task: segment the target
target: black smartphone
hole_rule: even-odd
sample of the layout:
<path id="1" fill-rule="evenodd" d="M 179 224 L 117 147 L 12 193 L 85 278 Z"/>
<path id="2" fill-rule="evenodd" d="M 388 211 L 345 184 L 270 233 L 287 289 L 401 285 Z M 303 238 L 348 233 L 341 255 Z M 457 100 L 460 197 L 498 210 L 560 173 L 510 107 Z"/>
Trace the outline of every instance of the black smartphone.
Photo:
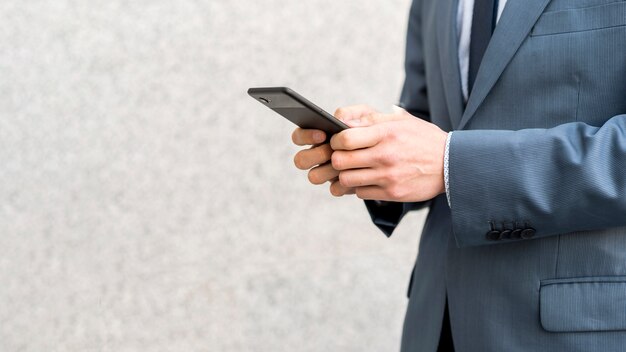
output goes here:
<path id="1" fill-rule="evenodd" d="M 334 134 L 348 128 L 348 126 L 294 91 L 286 87 L 265 87 L 261 88 L 249 88 L 248 94 L 255 99 L 276 112 L 303 129 L 317 129 L 326 132 L 328 139 Z"/>

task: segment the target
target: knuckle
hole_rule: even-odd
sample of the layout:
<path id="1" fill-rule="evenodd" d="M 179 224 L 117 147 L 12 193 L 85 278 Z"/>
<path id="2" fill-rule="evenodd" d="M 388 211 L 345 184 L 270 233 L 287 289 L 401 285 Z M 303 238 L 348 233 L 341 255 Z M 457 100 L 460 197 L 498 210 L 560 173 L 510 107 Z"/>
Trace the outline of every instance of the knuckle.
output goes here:
<path id="1" fill-rule="evenodd" d="M 352 150 L 354 147 L 354 139 L 351 135 L 346 133 L 341 136 L 340 135 L 340 140 L 345 148 L 345 149 Z"/>
<path id="2" fill-rule="evenodd" d="M 308 172 L 308 178 L 309 182 L 316 185 L 320 184 L 318 172 L 314 169 Z"/>
<path id="3" fill-rule="evenodd" d="M 396 133 L 393 128 L 390 128 L 390 123 L 378 119 L 375 125 L 377 136 L 379 141 L 389 141 L 394 140 L 395 136 L 393 135 Z"/>
<path id="4" fill-rule="evenodd" d="M 293 143 L 295 144 L 299 144 L 299 129 L 295 129 L 292 133 L 291 138 Z"/>
<path id="5" fill-rule="evenodd" d="M 336 152 L 333 152 L 331 158 L 331 163 L 332 167 L 336 170 L 341 170 L 342 164 L 343 166 L 343 161 L 340 153 Z"/>
<path id="6" fill-rule="evenodd" d="M 399 177 L 398 176 L 397 172 L 393 171 L 394 170 L 390 170 L 385 173 L 384 178 L 387 184 L 392 185 L 397 183 Z"/>
<path id="7" fill-rule="evenodd" d="M 328 161 L 331 157 L 332 153 L 332 150 L 328 144 L 324 144 L 324 145 L 317 148 L 317 155 L 321 163 Z"/>
<path id="8" fill-rule="evenodd" d="M 387 140 L 393 141 L 397 140 L 399 136 L 397 131 L 393 128 L 389 128 L 389 126 L 385 126 L 387 127 L 381 129 L 381 131 L 383 134 L 383 138 Z"/>
<path id="9" fill-rule="evenodd" d="M 302 156 L 302 152 L 298 152 L 295 156 L 294 159 L 294 163 L 297 168 L 302 170 L 306 169 L 306 168 L 303 155 Z"/>
<path id="10" fill-rule="evenodd" d="M 344 107 L 339 107 L 341 108 L 337 108 L 334 113 L 334 116 L 340 119 L 344 117 L 345 117 L 346 113 L 347 113 L 347 109 Z"/>
<path id="11" fill-rule="evenodd" d="M 374 124 L 382 122 L 382 114 L 377 112 L 373 112 L 373 113 L 367 115 L 367 119 L 368 117 Z"/>
<path id="12" fill-rule="evenodd" d="M 384 151 L 379 151 L 373 155 L 373 159 L 377 164 L 386 165 L 387 163 L 387 153 Z"/>
<path id="13" fill-rule="evenodd" d="M 398 161 L 399 158 L 397 153 L 389 149 L 383 149 L 377 156 L 378 162 L 383 165 L 395 165 Z"/>
<path id="14" fill-rule="evenodd" d="M 384 172 L 380 174 L 380 181 L 382 185 L 388 185 L 386 186 L 393 184 L 391 174 L 388 172 Z"/>
<path id="15" fill-rule="evenodd" d="M 400 199 L 404 196 L 404 192 L 403 191 L 400 187 L 396 186 L 391 186 L 387 188 L 387 192 L 388 196 L 392 199 Z"/>
<path id="16" fill-rule="evenodd" d="M 365 125 L 371 125 L 376 123 L 376 121 L 375 114 L 368 114 L 361 117 L 361 123 Z"/>
<path id="17" fill-rule="evenodd" d="M 333 182 L 330 186 L 330 192 L 333 196 L 338 197 L 342 195 L 340 188 L 339 190 L 339 186 L 338 182 Z"/>
<path id="18" fill-rule="evenodd" d="M 347 188 L 351 186 L 351 181 L 349 175 L 348 176 L 345 172 L 341 172 L 339 175 L 339 181 L 340 185 Z"/>

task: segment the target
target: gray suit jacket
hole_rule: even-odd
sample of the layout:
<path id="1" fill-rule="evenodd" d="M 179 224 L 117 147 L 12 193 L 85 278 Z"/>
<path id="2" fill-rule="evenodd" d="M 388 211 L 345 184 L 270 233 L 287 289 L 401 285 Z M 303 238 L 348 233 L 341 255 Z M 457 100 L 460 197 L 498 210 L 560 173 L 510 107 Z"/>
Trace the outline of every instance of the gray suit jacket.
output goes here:
<path id="1" fill-rule="evenodd" d="M 489 45 L 467 105 L 462 104 L 455 23 L 457 0 L 415 0 L 411 10 L 407 44 L 406 79 L 401 101 L 407 110 L 440 126 L 443 130 L 455 130 L 450 144 L 450 209 L 443 195 L 427 203 L 431 208 L 423 229 L 410 292 L 402 343 L 402 351 L 436 351 L 446 296 L 456 351 L 626 351 L 626 0 L 509 0 Z M 389 203 L 381 206 L 365 202 L 375 224 L 389 236 L 406 212 L 424 205 L 420 203 Z"/>

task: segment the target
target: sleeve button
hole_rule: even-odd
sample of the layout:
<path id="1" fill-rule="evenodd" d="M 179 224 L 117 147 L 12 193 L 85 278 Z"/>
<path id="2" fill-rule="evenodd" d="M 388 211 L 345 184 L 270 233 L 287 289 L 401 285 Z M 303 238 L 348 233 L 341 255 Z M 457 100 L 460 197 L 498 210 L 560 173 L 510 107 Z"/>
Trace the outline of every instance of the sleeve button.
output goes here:
<path id="1" fill-rule="evenodd" d="M 513 239 L 521 239 L 521 236 L 523 229 L 516 229 L 512 231 L 510 238 Z"/>
<path id="2" fill-rule="evenodd" d="M 492 241 L 496 241 L 500 240 L 500 231 L 494 230 L 487 232 L 486 237 L 487 239 Z"/>
<path id="3" fill-rule="evenodd" d="M 527 228 L 522 231 L 521 236 L 522 239 L 530 239 L 534 237 L 536 233 L 536 230 L 533 228 Z"/>

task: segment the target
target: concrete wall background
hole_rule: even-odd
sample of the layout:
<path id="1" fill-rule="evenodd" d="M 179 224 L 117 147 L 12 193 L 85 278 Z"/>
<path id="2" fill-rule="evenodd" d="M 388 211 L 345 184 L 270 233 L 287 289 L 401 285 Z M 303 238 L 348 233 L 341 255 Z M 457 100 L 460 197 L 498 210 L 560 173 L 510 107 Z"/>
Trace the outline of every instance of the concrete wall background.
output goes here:
<path id="1" fill-rule="evenodd" d="M 406 300 L 405 294 L 424 213 L 411 214 L 390 240 L 373 227 L 361 202 L 354 198 L 333 199 L 325 187 L 309 186 L 304 173 L 292 167 L 291 125 L 245 95 L 248 86 L 288 85 L 332 112 L 336 106 L 366 102 L 386 111 L 400 92 L 408 0 L 337 1 L 331 0 L 281 1 L 169 1 L 5 0 L 0 3 L 0 351 L 392 351 L 398 348 Z"/>

